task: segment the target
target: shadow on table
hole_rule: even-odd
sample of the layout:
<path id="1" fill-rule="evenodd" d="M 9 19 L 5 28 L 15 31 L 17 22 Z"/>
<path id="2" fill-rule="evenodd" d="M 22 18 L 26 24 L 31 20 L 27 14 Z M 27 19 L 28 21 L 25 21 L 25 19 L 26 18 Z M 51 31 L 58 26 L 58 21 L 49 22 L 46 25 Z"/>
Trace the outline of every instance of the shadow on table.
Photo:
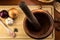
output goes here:
<path id="1" fill-rule="evenodd" d="M 42 39 L 34 39 L 37 40 L 44 40 Z"/>

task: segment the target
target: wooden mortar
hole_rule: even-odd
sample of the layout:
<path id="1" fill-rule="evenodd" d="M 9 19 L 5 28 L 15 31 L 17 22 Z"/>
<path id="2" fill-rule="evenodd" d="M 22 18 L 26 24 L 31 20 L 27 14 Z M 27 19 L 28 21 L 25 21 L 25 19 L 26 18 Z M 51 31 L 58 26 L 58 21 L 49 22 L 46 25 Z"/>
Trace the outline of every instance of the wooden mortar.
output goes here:
<path id="1" fill-rule="evenodd" d="M 41 39 L 45 38 L 49 36 L 53 30 L 53 18 L 49 13 L 49 12 L 44 10 L 38 9 L 36 10 L 32 10 L 32 12 L 35 16 L 40 24 L 41 24 L 41 28 L 40 31 L 35 31 L 33 27 L 31 26 L 33 26 L 28 20 L 26 16 L 23 23 L 24 26 L 24 29 L 27 35 L 31 37 L 32 38 L 37 39 Z"/>

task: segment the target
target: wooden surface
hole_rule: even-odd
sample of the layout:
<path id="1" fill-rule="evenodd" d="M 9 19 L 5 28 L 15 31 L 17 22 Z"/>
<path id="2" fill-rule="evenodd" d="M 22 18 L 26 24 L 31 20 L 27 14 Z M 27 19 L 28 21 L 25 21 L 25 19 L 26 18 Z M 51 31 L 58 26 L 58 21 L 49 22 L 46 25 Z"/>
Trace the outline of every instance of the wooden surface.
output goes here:
<path id="1" fill-rule="evenodd" d="M 17 19 L 15 20 L 13 25 L 11 26 L 10 26 L 6 24 L 5 21 L 5 19 L 1 18 L 0 18 L 3 22 L 3 24 L 4 22 L 6 26 L 7 25 L 8 28 L 13 31 L 14 31 L 14 28 L 17 28 L 18 30 L 18 32 L 16 32 L 16 37 L 14 37 L 18 39 L 16 40 L 20 39 L 21 40 L 35 40 L 26 35 L 26 33 L 24 31 L 23 27 L 23 23 L 25 16 L 21 9 L 17 6 L 0 6 L 0 11 L 5 9 L 5 10 L 9 11 L 8 10 L 12 8 L 16 8 L 19 12 L 20 13 Z M 1 38 L 12 38 L 10 35 L 9 37 L 9 35 L 1 24 L 0 25 L 0 39 L 4 40 Z M 54 19 L 54 11 L 53 13 L 54 9 L 53 11 L 53 6 L 42 6 L 43 11 L 44 10 L 48 10 L 49 8 L 49 12 L 53 17 Z M 54 30 L 51 35 L 45 39 L 43 40 L 54 40 L 54 35 L 55 37 L 54 32 Z M 41 8 L 39 7 L 41 6 L 27 6 L 29 7 L 31 11 L 37 9 Z M 2 31 L 3 31 L 3 32 L 2 33 Z M 11 40 L 12 39 L 10 39 L 10 40 Z M 15 39 L 13 39 L 13 40 L 14 40 Z"/>
<path id="2" fill-rule="evenodd" d="M 36 4 L 34 5 L 38 4 L 40 5 L 41 4 L 46 4 L 44 3 L 39 2 L 36 0 L 0 0 L 0 5 L 17 5 L 22 1 L 27 2 L 25 3 L 29 5 L 33 5 Z M 53 3 L 48 3 L 51 4 Z"/>
<path id="3" fill-rule="evenodd" d="M 0 5 L 14 5 L 18 4 L 23 0 L 0 0 Z M 35 4 L 29 0 L 25 0 L 24 1 L 28 3 L 26 4 Z"/>
<path id="4" fill-rule="evenodd" d="M 55 40 L 60 40 L 60 31 L 56 30 L 55 33 Z M 55 12 L 54 16 L 55 14 L 54 18 L 58 18 L 59 20 L 60 16 L 60 13 L 55 10 Z M 54 27 L 59 27 L 60 23 L 54 23 Z"/>
<path id="5" fill-rule="evenodd" d="M 7 5 L 5 4 L 9 5 L 13 5 L 18 4 L 22 1 L 20 0 L 0 0 L 0 5 Z M 32 0 L 33 1 L 29 0 L 25 1 L 27 0 L 23 0 L 27 3 L 26 4 L 32 5 L 30 4 L 41 4 L 37 2 L 38 1 Z M 54 30 L 56 31 L 55 34 L 56 35 L 55 38 L 56 40 L 60 40 L 60 31 Z M 59 13 L 55 11 L 55 15 L 54 13 L 55 17 L 59 18 L 57 17 L 60 17 L 60 16 L 57 15 L 60 15 Z M 53 3 L 52 2 L 52 4 L 53 4 Z M 54 26 L 55 28 L 55 25 Z"/>

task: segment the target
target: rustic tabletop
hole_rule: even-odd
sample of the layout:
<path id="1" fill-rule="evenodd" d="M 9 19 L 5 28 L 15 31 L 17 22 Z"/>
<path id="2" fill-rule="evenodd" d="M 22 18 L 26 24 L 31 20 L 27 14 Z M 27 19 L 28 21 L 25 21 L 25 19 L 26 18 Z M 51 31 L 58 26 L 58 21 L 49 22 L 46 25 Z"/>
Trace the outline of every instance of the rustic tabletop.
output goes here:
<path id="1" fill-rule="evenodd" d="M 0 5 L 18 5 L 22 0 L 0 0 Z M 43 4 L 45 3 L 36 2 L 38 1 L 36 0 L 24 0 L 26 3 L 26 4 L 31 5 L 35 5 L 40 4 L 38 5 Z M 55 30 L 55 38 L 56 40 L 60 40 L 60 31 Z M 59 14 L 60 15 L 55 9 L 55 12 L 54 17 L 56 18 L 60 18 Z M 47 4 L 49 5 L 53 5 L 53 3 L 49 3 L 51 4 Z M 55 27 L 56 25 L 53 26 Z M 58 23 L 54 23 L 56 24 Z"/>

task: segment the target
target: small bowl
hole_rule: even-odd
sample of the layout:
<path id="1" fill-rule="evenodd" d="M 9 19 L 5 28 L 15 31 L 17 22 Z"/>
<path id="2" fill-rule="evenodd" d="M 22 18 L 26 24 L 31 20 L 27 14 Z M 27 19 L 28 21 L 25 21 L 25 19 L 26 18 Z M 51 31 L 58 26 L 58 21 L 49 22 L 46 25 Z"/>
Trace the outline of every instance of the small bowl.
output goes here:
<path id="1" fill-rule="evenodd" d="M 55 2 L 54 5 L 55 10 L 59 13 L 60 13 L 60 3 L 59 2 Z"/>
<path id="2" fill-rule="evenodd" d="M 32 13 L 34 14 L 38 21 L 41 25 L 41 27 L 40 31 L 35 31 L 32 24 L 28 21 L 27 17 L 25 17 L 23 24 L 24 29 L 26 34 L 32 38 L 37 39 L 42 39 L 47 37 L 52 33 L 53 29 L 53 18 L 49 13 L 48 11 L 43 11 L 45 10 L 36 9 L 38 10 L 33 10 Z M 37 17 L 37 15 L 38 15 L 38 16 Z"/>
<path id="3" fill-rule="evenodd" d="M 50 3 L 54 1 L 55 0 L 38 0 L 39 2 L 46 3 Z"/>

